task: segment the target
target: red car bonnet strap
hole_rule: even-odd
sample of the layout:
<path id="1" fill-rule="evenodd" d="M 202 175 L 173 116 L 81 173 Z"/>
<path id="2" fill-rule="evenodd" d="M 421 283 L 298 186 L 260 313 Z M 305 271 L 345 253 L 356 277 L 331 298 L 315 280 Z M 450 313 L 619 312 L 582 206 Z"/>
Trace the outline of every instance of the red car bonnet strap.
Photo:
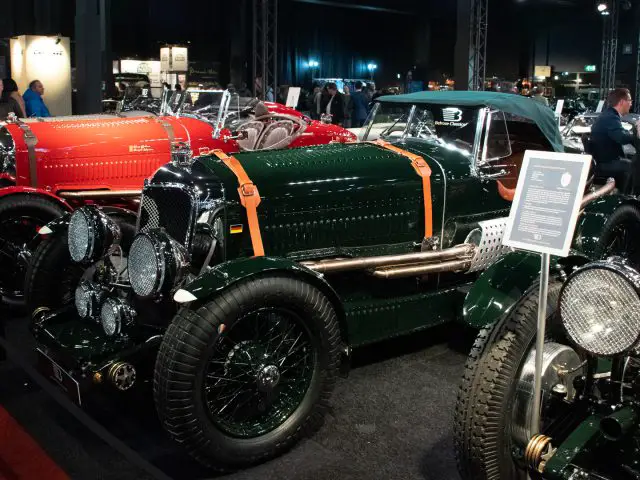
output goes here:
<path id="1" fill-rule="evenodd" d="M 429 238 L 433 236 L 433 228 L 431 186 L 430 180 L 431 170 L 425 160 L 420 156 L 403 149 L 399 148 L 384 140 L 379 139 L 371 143 L 404 156 L 410 160 L 411 164 L 418 175 L 422 178 L 424 210 L 425 238 Z"/>
<path id="2" fill-rule="evenodd" d="M 250 179 L 239 161 L 234 156 L 229 156 L 221 150 L 216 149 L 211 152 L 224 163 L 232 172 L 236 176 L 239 185 L 238 192 L 242 206 L 246 209 L 248 224 L 254 255 L 255 256 L 264 256 L 264 249 L 260 229 L 257 208 L 261 201 L 260 195 L 256 186 Z"/>
<path id="3" fill-rule="evenodd" d="M 35 147 L 38 142 L 36 135 L 32 131 L 28 124 L 20 121 L 18 124 L 23 133 L 23 137 L 27 148 L 29 163 L 29 168 L 30 182 L 32 187 L 38 187 L 37 176 L 37 160 Z"/>

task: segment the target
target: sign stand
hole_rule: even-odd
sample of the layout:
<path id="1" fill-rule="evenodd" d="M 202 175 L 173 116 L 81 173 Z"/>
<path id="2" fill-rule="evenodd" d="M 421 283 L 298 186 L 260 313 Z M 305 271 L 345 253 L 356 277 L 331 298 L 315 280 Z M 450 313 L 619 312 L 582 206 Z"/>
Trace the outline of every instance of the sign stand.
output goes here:
<path id="1" fill-rule="evenodd" d="M 534 435 L 540 433 L 540 416 L 542 393 L 542 381 L 543 355 L 546 331 L 547 302 L 550 264 L 550 254 L 546 253 L 541 253 L 541 267 L 538 306 L 537 331 L 536 344 L 535 366 L 534 391 L 532 415 L 532 429 L 531 434 Z"/>
<path id="2" fill-rule="evenodd" d="M 540 432 L 540 417 L 542 398 L 542 374 L 547 312 L 547 303 L 551 255 L 566 257 L 569 253 L 591 163 L 591 156 L 526 150 L 503 241 L 505 245 L 541 254 L 540 284 L 539 288 L 534 385 L 530 427 L 532 436 Z M 561 112 L 562 104 L 556 112 Z"/>

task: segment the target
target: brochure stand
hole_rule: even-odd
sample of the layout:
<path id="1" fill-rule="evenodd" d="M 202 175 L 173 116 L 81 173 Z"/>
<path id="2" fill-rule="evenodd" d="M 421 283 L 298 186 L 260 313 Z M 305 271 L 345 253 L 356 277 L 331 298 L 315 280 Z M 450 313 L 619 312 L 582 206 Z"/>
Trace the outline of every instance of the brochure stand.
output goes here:
<path id="1" fill-rule="evenodd" d="M 542 370 L 547 312 L 547 298 L 551 255 L 566 257 L 569 252 L 591 163 L 591 156 L 548 152 L 526 151 L 507 225 L 503 243 L 508 246 L 539 253 L 541 254 L 541 265 L 535 363 L 534 396 L 531 417 L 532 436 L 540 432 L 540 415 L 542 396 Z"/>

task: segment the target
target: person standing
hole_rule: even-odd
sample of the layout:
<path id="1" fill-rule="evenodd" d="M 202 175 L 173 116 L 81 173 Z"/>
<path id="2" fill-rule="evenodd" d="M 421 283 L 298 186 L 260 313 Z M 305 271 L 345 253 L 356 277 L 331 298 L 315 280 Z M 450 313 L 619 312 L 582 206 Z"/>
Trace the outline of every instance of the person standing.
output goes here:
<path id="1" fill-rule="evenodd" d="M 344 121 L 344 109 L 343 96 L 337 89 L 337 85 L 333 82 L 329 82 L 326 86 L 328 95 L 323 100 L 321 111 L 324 113 L 331 115 L 331 124 L 342 125 Z"/>
<path id="2" fill-rule="evenodd" d="M 343 89 L 344 91 L 343 96 L 344 122 L 344 128 L 351 128 L 352 124 L 352 98 L 350 94 L 350 88 L 345 85 Z"/>
<path id="3" fill-rule="evenodd" d="M 352 114 L 352 126 L 359 128 L 363 126 L 368 114 L 368 108 L 369 100 L 363 90 L 363 84 L 361 81 L 357 81 L 355 85 L 355 93 L 351 96 Z"/>
<path id="4" fill-rule="evenodd" d="M 23 98 L 25 103 L 26 113 L 26 117 L 50 117 L 51 115 L 42 98 L 45 90 L 41 81 L 37 80 L 33 80 L 29 85 L 29 89 L 24 93 Z"/>
<path id="5" fill-rule="evenodd" d="M 543 96 L 542 89 L 539 87 L 534 87 L 533 92 L 532 99 L 548 107 L 549 106 L 549 102 L 547 98 Z"/>
<path id="6" fill-rule="evenodd" d="M 20 118 L 24 118 L 26 109 L 25 108 L 25 104 L 23 99 L 19 92 L 18 86 L 14 80 L 10 78 L 7 78 L 2 80 L 3 87 L 2 98 L 8 101 L 11 99 L 17 103 L 19 107 L 20 113 L 16 115 Z"/>
<path id="7" fill-rule="evenodd" d="M 10 114 L 14 114 L 19 117 L 23 116 L 19 104 L 15 100 L 9 96 L 5 96 L 3 91 L 4 89 L 4 82 L 0 80 L 0 121 L 5 121 Z"/>
<path id="8" fill-rule="evenodd" d="M 629 90 L 625 88 L 617 88 L 608 95 L 608 107 L 601 113 L 592 126 L 589 147 L 591 153 L 596 162 L 596 177 L 613 177 L 619 190 L 624 193 L 628 191 L 632 174 L 632 164 L 625 157 L 623 145 L 634 143 L 634 136 L 626 132 L 622 125 L 621 118 L 629 113 L 632 105 L 632 98 Z M 636 137 L 640 129 L 640 120 L 635 125 Z"/>

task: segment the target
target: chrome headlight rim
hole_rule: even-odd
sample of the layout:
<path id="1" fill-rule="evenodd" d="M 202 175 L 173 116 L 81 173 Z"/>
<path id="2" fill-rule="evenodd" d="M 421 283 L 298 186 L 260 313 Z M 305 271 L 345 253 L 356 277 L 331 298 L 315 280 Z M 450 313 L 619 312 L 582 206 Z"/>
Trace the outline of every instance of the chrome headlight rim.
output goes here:
<path id="1" fill-rule="evenodd" d="M 85 320 L 92 320 L 99 321 L 101 305 L 107 293 L 103 291 L 97 283 L 87 280 L 81 280 L 75 290 L 74 295 L 74 302 L 78 315 Z M 79 307 L 79 290 L 87 296 L 83 303 L 86 310 L 87 311 L 83 314 Z"/>
<path id="2" fill-rule="evenodd" d="M 86 263 L 93 262 L 106 255 L 112 246 L 120 243 L 122 235 L 119 225 L 97 206 L 90 205 L 78 208 L 71 214 L 67 233 L 69 248 L 69 252 L 73 261 L 77 263 Z M 87 230 L 86 246 L 84 252 L 81 256 L 75 255 L 73 250 L 72 243 L 78 234 L 73 228 L 73 224 L 74 218 L 82 218 Z"/>
<path id="3" fill-rule="evenodd" d="M 185 274 L 189 264 L 187 250 L 160 228 L 137 234 L 134 239 L 129 254 L 128 270 L 130 283 L 135 294 L 142 298 L 151 298 L 161 294 L 169 293 L 175 286 L 179 285 Z M 142 241 L 148 242 L 153 252 L 153 261 L 155 265 L 156 274 L 151 289 L 147 291 L 140 290 L 136 277 L 136 273 L 138 269 L 136 262 L 136 253 Z"/>
<path id="4" fill-rule="evenodd" d="M 103 303 L 100 309 L 100 323 L 105 334 L 110 337 L 120 334 L 122 331 L 122 327 L 132 321 L 135 314 L 134 310 L 122 299 L 112 297 L 106 299 Z M 113 315 L 113 325 L 108 324 L 106 318 L 108 314 Z"/>
<path id="5" fill-rule="evenodd" d="M 572 288 L 575 288 L 575 282 L 581 281 L 587 273 L 598 269 L 618 276 L 633 291 L 634 297 L 630 298 L 640 313 L 640 273 L 629 265 L 627 261 L 620 257 L 612 257 L 608 259 L 590 263 L 572 273 L 562 287 L 558 299 L 558 309 L 563 327 L 572 343 L 591 355 L 609 358 L 630 352 L 640 347 L 640 316 L 631 320 L 626 324 L 621 323 L 620 314 L 617 310 L 609 309 L 616 318 L 611 324 L 621 330 L 626 326 L 630 327 L 631 331 L 627 336 L 627 341 L 613 349 L 604 347 L 605 339 L 598 345 L 589 344 L 582 338 L 578 338 L 574 332 L 573 319 L 569 318 L 567 303 Z"/>

